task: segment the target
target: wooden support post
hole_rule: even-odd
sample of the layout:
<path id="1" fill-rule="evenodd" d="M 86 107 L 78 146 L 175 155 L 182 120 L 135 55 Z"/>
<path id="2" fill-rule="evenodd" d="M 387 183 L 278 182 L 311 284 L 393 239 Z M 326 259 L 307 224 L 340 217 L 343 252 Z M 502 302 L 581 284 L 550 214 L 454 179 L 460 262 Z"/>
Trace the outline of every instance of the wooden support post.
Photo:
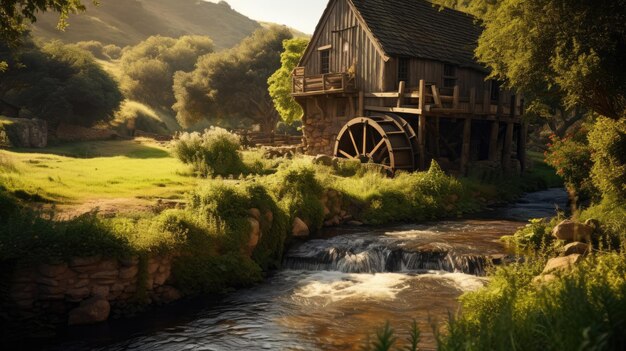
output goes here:
<path id="1" fill-rule="evenodd" d="M 505 138 L 503 146 L 502 161 L 502 166 L 505 174 L 510 176 L 511 172 L 511 158 L 512 146 L 514 130 L 514 123 L 511 121 L 507 122 L 507 126 Z"/>
<path id="2" fill-rule="evenodd" d="M 502 92 L 501 91 L 498 97 L 497 113 L 497 117 L 499 118 L 502 117 L 503 113 L 504 97 Z"/>
<path id="3" fill-rule="evenodd" d="M 440 108 L 442 107 L 442 104 L 439 93 L 439 90 L 436 85 L 432 85 L 431 88 L 435 107 Z"/>
<path id="4" fill-rule="evenodd" d="M 345 117 L 348 117 L 350 119 L 355 118 L 355 112 L 354 97 L 349 95 L 347 103 L 347 108 L 346 110 L 348 115 Z"/>
<path id="5" fill-rule="evenodd" d="M 460 102 L 460 98 L 459 93 L 460 95 L 460 90 L 458 85 L 455 85 L 453 91 L 453 108 L 458 110 Z"/>
<path id="6" fill-rule="evenodd" d="M 494 162 L 498 160 L 498 139 L 500 127 L 500 122 L 497 120 L 491 123 L 490 139 L 489 144 L 489 161 L 490 161 Z"/>
<path id="7" fill-rule="evenodd" d="M 462 145 L 461 159 L 460 164 L 460 171 L 462 175 L 467 175 L 468 171 L 468 167 L 470 158 L 471 136 L 471 127 L 472 121 L 471 117 L 467 117 L 464 122 L 463 136 Z"/>
<path id="8" fill-rule="evenodd" d="M 527 170 L 526 157 L 526 149 L 527 139 L 528 127 L 527 123 L 523 123 L 520 125 L 518 138 L 517 153 L 518 159 L 520 163 L 521 171 L 523 173 Z"/>
<path id="9" fill-rule="evenodd" d="M 440 117 L 436 115 L 435 120 L 435 127 L 434 140 L 435 138 L 434 144 L 435 148 L 434 149 L 434 157 L 439 159 L 440 155 Z"/>
<path id="10" fill-rule="evenodd" d="M 426 133 L 426 118 L 424 114 L 419 115 L 418 135 L 419 157 L 419 166 L 420 170 L 425 170 L 426 164 L 426 149 L 425 145 L 426 139 L 425 141 Z"/>
<path id="11" fill-rule="evenodd" d="M 419 82 L 419 96 L 418 109 L 422 111 L 423 114 L 425 108 L 426 92 L 426 87 L 425 80 L 421 79 Z"/>
<path id="12" fill-rule="evenodd" d="M 358 102 L 358 108 L 357 113 L 358 111 L 358 117 L 360 117 L 364 116 L 364 93 L 361 89 L 361 91 L 359 91 Z"/>
<path id="13" fill-rule="evenodd" d="M 476 91 L 475 87 L 472 87 L 470 90 L 469 113 L 474 114 L 476 109 Z"/>
<path id="14" fill-rule="evenodd" d="M 511 95 L 510 100 L 510 118 L 513 119 L 516 117 L 516 104 L 517 98 L 516 100 L 516 95 Z"/>
<path id="15" fill-rule="evenodd" d="M 406 85 L 405 81 L 400 81 L 399 86 L 397 104 L 398 109 L 404 105 L 404 97 L 405 85 Z"/>
<path id="16" fill-rule="evenodd" d="M 483 112 L 486 114 L 491 114 L 491 100 L 490 93 L 488 89 L 485 89 L 483 99 Z"/>

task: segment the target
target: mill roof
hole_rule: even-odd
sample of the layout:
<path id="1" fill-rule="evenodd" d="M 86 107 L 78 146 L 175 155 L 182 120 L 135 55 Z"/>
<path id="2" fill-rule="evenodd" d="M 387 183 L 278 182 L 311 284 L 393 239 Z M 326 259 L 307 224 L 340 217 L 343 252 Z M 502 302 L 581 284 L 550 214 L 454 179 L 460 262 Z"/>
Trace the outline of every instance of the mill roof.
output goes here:
<path id="1" fill-rule="evenodd" d="M 456 10 L 434 6 L 431 2 L 424 0 L 347 0 L 361 16 L 367 27 L 383 50 L 388 56 L 413 57 L 436 60 L 485 71 L 484 67 L 476 62 L 474 55 L 474 50 L 481 32 L 481 28 L 476 22 L 473 16 Z"/>

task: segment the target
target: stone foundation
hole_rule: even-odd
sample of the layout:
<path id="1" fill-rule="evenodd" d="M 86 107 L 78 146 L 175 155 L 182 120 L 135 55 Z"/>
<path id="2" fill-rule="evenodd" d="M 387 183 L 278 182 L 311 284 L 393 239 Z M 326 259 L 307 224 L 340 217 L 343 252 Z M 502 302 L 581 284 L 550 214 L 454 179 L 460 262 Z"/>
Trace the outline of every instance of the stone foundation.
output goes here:
<path id="1" fill-rule="evenodd" d="M 9 293 L 9 305 L 16 307 L 14 312 L 21 321 L 40 316 L 56 315 L 60 319 L 65 318 L 72 324 L 87 324 L 105 320 L 109 317 L 110 307 L 120 303 L 124 305 L 132 301 L 140 302 L 141 297 L 144 303 L 166 303 L 180 298 L 181 294 L 174 288 L 168 284 L 171 278 L 173 256 L 163 256 L 151 257 L 145 262 L 140 262 L 139 258 L 115 259 L 94 256 L 70 259 L 69 263 L 49 264 L 42 264 L 35 267 L 21 268 L 16 269 Z M 99 312 L 90 314 L 84 310 Z"/>
<path id="2" fill-rule="evenodd" d="M 303 132 L 306 145 L 306 153 L 309 155 L 316 155 L 320 154 L 333 155 L 334 151 L 334 143 L 342 127 L 351 119 L 348 115 L 350 113 L 349 102 L 348 98 L 319 97 L 317 98 L 307 98 L 303 103 L 306 107 L 306 112 L 303 118 Z"/>

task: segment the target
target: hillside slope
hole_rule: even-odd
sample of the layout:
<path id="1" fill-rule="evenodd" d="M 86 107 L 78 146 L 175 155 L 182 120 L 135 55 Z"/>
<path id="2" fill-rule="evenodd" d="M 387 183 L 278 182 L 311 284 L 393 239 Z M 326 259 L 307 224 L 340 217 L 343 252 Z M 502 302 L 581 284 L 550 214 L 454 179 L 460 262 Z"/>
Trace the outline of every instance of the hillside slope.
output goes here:
<path id="1" fill-rule="evenodd" d="M 100 6 L 94 6 L 87 1 L 87 12 L 71 16 L 69 20 L 70 26 L 63 33 L 56 29 L 58 15 L 49 13 L 41 15 L 33 27 L 33 34 L 45 40 L 58 39 L 68 43 L 83 41 L 96 40 L 106 44 L 114 44 L 122 47 L 135 44 L 152 35 L 160 35 L 176 37 L 187 34 L 207 35 L 213 39 L 218 49 L 232 47 L 260 27 L 259 23 L 246 17 L 230 8 L 226 3 L 217 4 L 200 0 L 106 0 L 100 2 Z"/>

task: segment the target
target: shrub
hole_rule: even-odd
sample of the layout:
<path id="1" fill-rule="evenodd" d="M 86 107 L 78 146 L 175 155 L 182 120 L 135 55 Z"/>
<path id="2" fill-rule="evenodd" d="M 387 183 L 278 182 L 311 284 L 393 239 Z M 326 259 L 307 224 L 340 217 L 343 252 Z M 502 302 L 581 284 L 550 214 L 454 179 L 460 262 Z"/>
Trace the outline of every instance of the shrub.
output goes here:
<path id="1" fill-rule="evenodd" d="M 119 46 L 112 44 L 111 44 L 104 46 L 102 49 L 102 51 L 109 59 L 114 60 L 120 59 L 120 58 L 122 54 L 122 50 Z"/>
<path id="2" fill-rule="evenodd" d="M 612 201 L 606 197 L 598 204 L 592 206 L 582 211 L 579 215 L 581 220 L 594 219 L 600 223 L 600 231 L 601 237 L 607 245 L 614 249 L 621 249 L 626 252 L 626 206 L 620 203 Z"/>
<path id="3" fill-rule="evenodd" d="M 589 141 L 592 152 L 593 167 L 591 173 L 594 185 L 602 192 L 603 197 L 607 197 L 614 202 L 619 202 L 626 205 L 626 119 L 622 119 L 617 121 L 606 118 L 600 118 L 594 126 L 589 136 Z"/>
<path id="4" fill-rule="evenodd" d="M 169 134 L 167 126 L 152 109 L 140 103 L 132 101 L 126 100 L 122 104 L 115 116 L 115 120 L 111 124 L 118 132 L 124 135 L 132 136 L 134 130 L 138 130 L 161 135 L 165 135 Z"/>
<path id="5" fill-rule="evenodd" d="M 591 150 L 588 144 L 586 132 L 584 129 L 577 133 L 561 139 L 555 136 L 551 136 L 552 143 L 548 145 L 549 149 L 546 155 L 546 159 L 547 163 L 554 167 L 558 175 L 562 176 L 568 189 L 575 194 L 579 201 L 585 202 L 589 199 L 592 199 L 597 192 L 590 178 L 591 169 L 593 164 L 591 160 Z"/>
<path id="6" fill-rule="evenodd" d="M 290 223 L 297 217 L 304 221 L 313 233 L 322 227 L 324 219 L 324 210 L 320 199 L 322 194 L 323 187 L 315 176 L 315 170 L 309 166 L 296 165 L 279 171 L 273 179 L 273 190 L 280 202 L 281 207 L 289 216 Z"/>
<path id="7" fill-rule="evenodd" d="M 626 257 L 622 254 L 611 253 L 588 257 L 569 274 L 541 286 L 532 283 L 533 278 L 543 269 L 544 261 L 540 260 L 498 269 L 486 288 L 462 296 L 462 314 L 450 320 L 445 329 L 438 337 L 440 350 L 570 350 L 581 349 L 618 350 L 626 348 L 626 335 L 623 330 L 626 323 Z"/>
<path id="8" fill-rule="evenodd" d="M 241 148 L 239 138 L 235 135 L 221 128 L 212 127 L 208 129 L 202 134 L 196 133 L 182 133 L 178 135 L 172 143 L 173 154 L 184 163 L 192 165 L 195 171 L 202 176 L 220 176 L 237 175 L 248 172 L 242 160 L 240 153 Z"/>
<path id="9" fill-rule="evenodd" d="M 519 230 L 511 236 L 505 236 L 501 239 L 506 243 L 508 247 L 514 249 L 515 252 L 520 253 L 537 253 L 541 251 L 551 251 L 551 245 L 554 243 L 555 239 L 552 235 L 552 229 L 563 219 L 559 216 L 549 220 L 543 219 L 531 219 L 527 225 Z"/>
<path id="10" fill-rule="evenodd" d="M 91 41 L 84 41 L 78 42 L 74 45 L 77 47 L 90 53 L 96 58 L 104 60 L 107 60 L 109 57 L 104 54 L 103 49 L 103 45 L 102 43 L 98 41 L 93 40 Z"/>

